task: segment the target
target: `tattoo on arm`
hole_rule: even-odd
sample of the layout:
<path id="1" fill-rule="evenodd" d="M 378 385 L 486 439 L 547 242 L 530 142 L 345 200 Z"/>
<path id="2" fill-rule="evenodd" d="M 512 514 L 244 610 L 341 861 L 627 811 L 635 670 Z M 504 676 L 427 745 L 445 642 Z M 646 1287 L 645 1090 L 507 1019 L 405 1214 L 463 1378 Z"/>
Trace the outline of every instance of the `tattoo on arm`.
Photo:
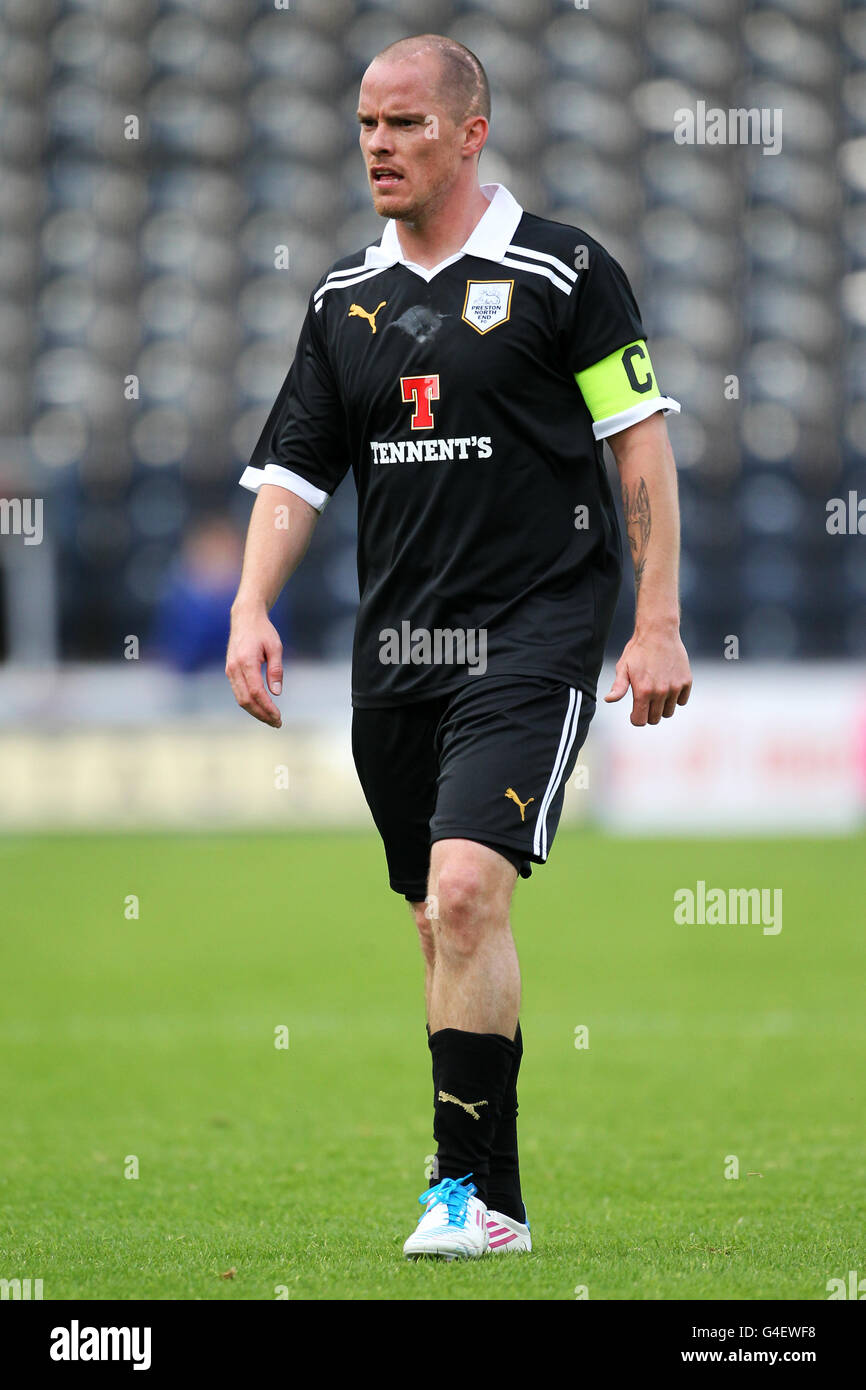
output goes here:
<path id="1" fill-rule="evenodd" d="M 645 565 L 646 554 L 652 526 L 650 501 L 645 479 L 642 477 L 632 490 L 623 482 L 622 493 L 625 521 L 633 560 L 635 576 L 635 594 L 639 593 Z"/>

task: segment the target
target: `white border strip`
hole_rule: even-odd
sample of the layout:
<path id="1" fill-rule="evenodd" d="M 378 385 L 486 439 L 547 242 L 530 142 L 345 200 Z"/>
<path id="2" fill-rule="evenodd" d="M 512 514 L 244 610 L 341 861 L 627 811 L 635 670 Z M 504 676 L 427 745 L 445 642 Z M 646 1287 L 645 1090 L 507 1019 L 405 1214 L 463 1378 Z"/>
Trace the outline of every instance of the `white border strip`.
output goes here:
<path id="1" fill-rule="evenodd" d="M 569 687 L 569 703 L 551 776 L 540 807 L 533 840 L 533 852 L 541 857 L 542 861 L 546 861 L 548 851 L 546 821 L 549 806 L 560 784 L 565 766 L 576 736 L 582 699 L 582 691 Z"/>
<path id="2" fill-rule="evenodd" d="M 569 297 L 571 293 L 573 286 L 543 266 L 511 258 L 506 255 L 499 260 L 498 264 L 531 272 L 546 278 L 559 289 Z"/>
<path id="3" fill-rule="evenodd" d="M 341 280 L 334 280 L 330 277 L 314 294 L 314 301 L 316 313 L 320 310 L 325 292 L 339 288 L 344 288 L 369 279 L 381 274 L 390 267 L 383 266 L 374 268 Z"/>
<path id="4" fill-rule="evenodd" d="M 681 407 L 680 402 L 665 396 L 657 396 L 593 424 L 593 433 L 596 440 L 601 440 L 634 424 L 661 410 L 666 415 L 672 413 L 680 413 Z"/>
<path id="5" fill-rule="evenodd" d="M 330 499 L 330 494 L 314 486 L 301 476 L 279 465 L 267 464 L 263 470 L 248 466 L 239 480 L 239 485 L 257 494 L 262 485 L 271 484 L 282 487 L 300 497 L 318 511 L 322 512 Z"/>
<path id="6" fill-rule="evenodd" d="M 371 268 L 363 261 L 354 266 L 344 268 L 340 270 L 331 270 L 326 277 L 326 283 L 331 281 L 338 280 L 354 275 L 366 269 Z M 323 285 L 317 293 L 321 291 Z"/>
<path id="7" fill-rule="evenodd" d="M 577 271 L 570 268 L 562 261 L 552 255 L 515 244 L 511 244 L 506 250 L 531 258 L 544 261 L 551 265 L 561 272 L 572 284 L 576 283 L 578 276 Z"/>

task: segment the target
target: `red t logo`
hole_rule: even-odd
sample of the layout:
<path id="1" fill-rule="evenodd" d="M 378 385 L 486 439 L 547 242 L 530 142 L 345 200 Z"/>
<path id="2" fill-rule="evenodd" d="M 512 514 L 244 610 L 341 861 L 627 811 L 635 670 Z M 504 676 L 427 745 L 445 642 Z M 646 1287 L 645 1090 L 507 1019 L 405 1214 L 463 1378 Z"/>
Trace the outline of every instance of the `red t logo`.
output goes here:
<path id="1" fill-rule="evenodd" d="M 414 408 L 411 420 L 411 429 L 433 429 L 434 422 L 430 401 L 439 399 L 439 374 L 426 376 L 400 377 L 402 399 L 404 403 L 414 402 Z"/>

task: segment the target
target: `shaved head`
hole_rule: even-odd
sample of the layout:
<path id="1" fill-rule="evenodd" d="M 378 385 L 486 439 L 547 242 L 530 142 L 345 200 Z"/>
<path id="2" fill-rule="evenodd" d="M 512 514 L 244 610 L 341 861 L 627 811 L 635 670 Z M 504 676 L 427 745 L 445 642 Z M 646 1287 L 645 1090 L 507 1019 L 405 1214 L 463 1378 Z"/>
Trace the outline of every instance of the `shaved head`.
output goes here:
<path id="1" fill-rule="evenodd" d="M 491 112 L 490 88 L 486 73 L 479 59 L 468 48 L 451 38 L 434 34 L 426 34 L 406 38 L 393 43 L 380 52 L 374 61 L 384 60 L 397 61 L 409 59 L 422 54 L 431 53 L 438 58 L 440 71 L 437 94 L 443 106 L 458 124 L 472 116 L 482 116 L 489 121 Z"/>

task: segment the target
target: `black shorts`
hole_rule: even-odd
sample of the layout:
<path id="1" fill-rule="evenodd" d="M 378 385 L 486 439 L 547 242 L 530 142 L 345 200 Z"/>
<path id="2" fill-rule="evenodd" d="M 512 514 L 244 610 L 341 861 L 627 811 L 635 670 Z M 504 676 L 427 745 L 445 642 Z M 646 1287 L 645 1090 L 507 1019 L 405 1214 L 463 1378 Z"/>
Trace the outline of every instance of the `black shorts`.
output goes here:
<path id="1" fill-rule="evenodd" d="M 391 887 L 414 903 L 426 898 L 431 843 L 444 838 L 463 838 L 486 844 L 507 858 L 524 878 L 531 874 L 531 862 L 545 862 L 559 821 L 566 783 L 572 772 L 595 708 L 595 698 L 560 681 L 526 676 L 472 678 L 456 691 L 433 700 L 383 708 L 356 708 L 353 712 L 352 739 L 353 755 L 363 791 L 384 844 Z"/>

